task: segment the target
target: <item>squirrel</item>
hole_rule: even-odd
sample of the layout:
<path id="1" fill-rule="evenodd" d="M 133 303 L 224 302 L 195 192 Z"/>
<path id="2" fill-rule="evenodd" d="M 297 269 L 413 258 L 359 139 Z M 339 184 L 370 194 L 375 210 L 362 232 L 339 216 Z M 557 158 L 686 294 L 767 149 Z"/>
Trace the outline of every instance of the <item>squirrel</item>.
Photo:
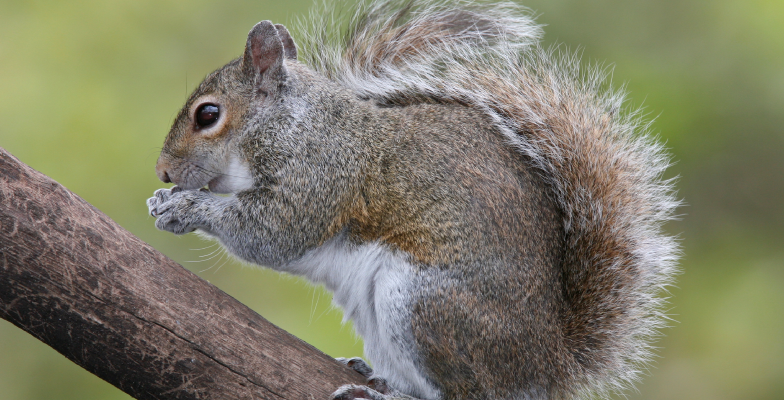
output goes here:
<path id="1" fill-rule="evenodd" d="M 327 287 L 363 339 L 372 370 L 362 359 L 341 360 L 370 379 L 368 385 L 338 387 L 333 399 L 561 399 L 607 395 L 630 387 L 652 356 L 651 343 L 664 323 L 665 291 L 677 269 L 678 242 L 661 229 L 679 204 L 671 180 L 662 177 L 670 158 L 638 111 L 625 107 L 623 94 L 608 88 L 606 70 L 581 67 L 578 56 L 541 47 L 542 31 L 524 7 L 506 3 L 372 1 L 359 6 L 345 29 L 326 17 L 317 17 L 301 51 L 286 28 L 263 20 L 250 30 L 243 55 L 205 77 L 177 115 L 156 164 L 157 177 L 175 187 L 157 190 L 147 203 L 157 228 L 177 234 L 198 231 L 218 240 L 231 254 L 247 262 L 302 276 Z"/>

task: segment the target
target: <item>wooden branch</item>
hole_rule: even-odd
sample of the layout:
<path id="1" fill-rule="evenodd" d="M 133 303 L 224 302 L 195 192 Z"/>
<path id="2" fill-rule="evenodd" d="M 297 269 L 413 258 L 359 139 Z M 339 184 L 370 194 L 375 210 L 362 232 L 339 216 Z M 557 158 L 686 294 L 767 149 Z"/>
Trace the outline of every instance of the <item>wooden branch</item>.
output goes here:
<path id="1" fill-rule="evenodd" d="M 239 302 L 169 259 L 122 228 L 101 212 L 56 182 L 27 166 L 0 147 L 0 316 L 36 337 L 84 368 L 138 399 L 325 399 L 343 383 L 363 383 L 363 378 L 306 343 L 273 325 Z"/>

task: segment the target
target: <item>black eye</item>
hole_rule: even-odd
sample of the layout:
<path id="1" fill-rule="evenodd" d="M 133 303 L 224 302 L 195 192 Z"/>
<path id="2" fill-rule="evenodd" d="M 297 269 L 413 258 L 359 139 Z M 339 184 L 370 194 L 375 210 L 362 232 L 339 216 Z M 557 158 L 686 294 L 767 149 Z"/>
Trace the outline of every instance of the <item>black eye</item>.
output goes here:
<path id="1" fill-rule="evenodd" d="M 219 107 L 215 104 L 208 103 L 206 104 L 200 105 L 196 112 L 196 123 L 199 128 L 204 128 L 209 126 L 213 124 L 218 121 L 220 113 Z"/>

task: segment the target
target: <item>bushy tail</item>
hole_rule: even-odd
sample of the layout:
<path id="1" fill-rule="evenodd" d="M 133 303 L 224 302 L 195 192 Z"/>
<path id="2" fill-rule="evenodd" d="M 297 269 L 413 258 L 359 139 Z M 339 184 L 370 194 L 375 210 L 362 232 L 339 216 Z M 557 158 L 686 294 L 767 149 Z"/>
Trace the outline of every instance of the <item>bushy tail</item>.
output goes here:
<path id="1" fill-rule="evenodd" d="M 417 3 L 382 2 L 362 5 L 349 23 L 348 31 L 341 37 L 312 36 L 306 40 L 305 51 L 313 67 L 363 96 L 386 104 L 406 104 L 426 102 L 453 102 L 480 108 L 492 117 L 512 145 L 531 158 L 551 187 L 563 211 L 565 231 L 564 294 L 568 304 L 561 318 L 565 339 L 580 369 L 567 372 L 574 378 L 563 390 L 583 393 L 613 391 L 631 385 L 650 356 L 650 342 L 664 321 L 662 292 L 675 272 L 678 248 L 675 240 L 662 232 L 662 224 L 671 219 L 678 202 L 673 196 L 672 181 L 661 178 L 669 159 L 660 145 L 655 142 L 637 111 L 624 109 L 624 95 L 607 89 L 606 75 L 600 69 L 581 70 L 577 56 L 559 55 L 538 45 L 541 31 L 522 7 L 506 3 L 484 6 L 466 2 Z M 317 32 L 337 31 L 340 27 L 316 27 Z"/>

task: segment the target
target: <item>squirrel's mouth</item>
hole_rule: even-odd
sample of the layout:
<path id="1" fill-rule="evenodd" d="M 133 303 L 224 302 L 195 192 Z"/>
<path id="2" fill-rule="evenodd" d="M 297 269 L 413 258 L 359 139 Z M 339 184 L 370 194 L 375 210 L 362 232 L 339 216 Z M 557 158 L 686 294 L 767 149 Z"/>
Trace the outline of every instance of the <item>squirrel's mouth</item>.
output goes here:
<path id="1" fill-rule="evenodd" d="M 248 168 L 236 160 L 231 160 L 226 167 L 222 168 L 214 166 L 204 167 L 194 162 L 183 163 L 180 167 L 169 174 L 173 183 L 185 190 L 194 190 L 206 187 L 213 193 L 222 194 L 233 194 L 253 187 L 253 179 Z"/>
<path id="2" fill-rule="evenodd" d="M 214 180 L 215 174 L 210 170 L 203 167 L 196 162 L 188 160 L 184 160 L 178 163 L 166 163 L 163 168 L 165 175 L 169 181 L 184 190 L 193 190 L 201 188 L 208 184 L 212 180 Z"/>
<path id="3" fill-rule="evenodd" d="M 206 186 L 211 192 L 218 193 L 224 193 L 220 191 L 222 185 L 221 184 L 221 176 L 217 176 L 209 181 Z"/>

